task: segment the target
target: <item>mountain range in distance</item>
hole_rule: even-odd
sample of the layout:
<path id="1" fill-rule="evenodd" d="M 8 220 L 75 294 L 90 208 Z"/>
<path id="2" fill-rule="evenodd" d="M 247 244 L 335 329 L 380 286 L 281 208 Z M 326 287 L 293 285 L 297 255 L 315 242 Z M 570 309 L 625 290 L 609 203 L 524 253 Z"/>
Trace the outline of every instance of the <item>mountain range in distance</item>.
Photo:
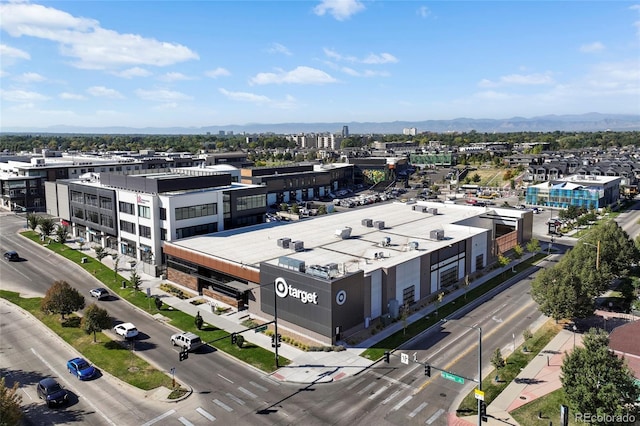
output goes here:
<path id="1" fill-rule="evenodd" d="M 221 131 L 227 134 L 266 134 L 333 133 L 341 134 L 343 126 L 348 126 L 349 134 L 403 134 L 403 129 L 416 128 L 418 133 L 427 132 L 443 133 L 454 132 L 504 133 L 521 132 L 550 132 L 559 131 L 568 132 L 623 131 L 640 131 L 640 115 L 589 113 L 576 115 L 548 115 L 530 118 L 516 117 L 505 119 L 483 119 L 459 118 L 447 120 L 402 121 L 384 122 L 284 123 L 267 124 L 263 123 L 249 123 L 241 125 L 208 126 L 198 127 L 152 127 L 140 128 L 111 126 L 113 127 L 86 127 L 62 125 L 40 128 L 23 128 L 17 127 L 0 129 L 0 133 L 41 134 L 133 134 L 137 135 L 156 134 L 166 135 L 181 134 L 187 135 L 204 134 L 219 135 Z"/>

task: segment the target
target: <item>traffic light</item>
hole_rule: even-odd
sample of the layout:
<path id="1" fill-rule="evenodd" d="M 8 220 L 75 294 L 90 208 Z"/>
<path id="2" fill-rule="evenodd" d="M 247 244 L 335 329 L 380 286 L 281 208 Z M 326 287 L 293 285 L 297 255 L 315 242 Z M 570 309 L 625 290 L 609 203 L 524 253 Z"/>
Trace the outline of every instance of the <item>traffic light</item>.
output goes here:
<path id="1" fill-rule="evenodd" d="M 390 361 L 390 352 L 386 351 L 385 351 L 384 355 L 384 359 L 385 363 L 389 363 Z"/>
<path id="2" fill-rule="evenodd" d="M 188 351 L 185 347 L 185 349 L 181 350 L 179 354 L 179 361 L 183 361 L 187 359 L 188 357 Z"/>
<path id="3" fill-rule="evenodd" d="M 430 365 L 426 365 L 424 366 L 425 376 L 430 377 L 431 375 L 431 367 Z"/>
<path id="4" fill-rule="evenodd" d="M 280 346 L 280 342 L 282 342 L 282 336 L 283 335 L 279 334 L 277 336 L 278 344 L 279 342 L 278 346 Z"/>
<path id="5" fill-rule="evenodd" d="M 488 420 L 486 410 L 486 404 L 484 401 L 480 400 L 479 399 L 480 407 L 480 415 L 481 419 L 483 422 L 487 422 Z"/>
<path id="6" fill-rule="evenodd" d="M 276 337 L 277 336 L 273 335 L 271 337 L 271 345 L 274 349 L 276 346 Z"/>
<path id="7" fill-rule="evenodd" d="M 237 342 L 237 334 L 235 333 L 233 333 L 229 336 L 231 336 L 231 344 L 235 345 Z"/>

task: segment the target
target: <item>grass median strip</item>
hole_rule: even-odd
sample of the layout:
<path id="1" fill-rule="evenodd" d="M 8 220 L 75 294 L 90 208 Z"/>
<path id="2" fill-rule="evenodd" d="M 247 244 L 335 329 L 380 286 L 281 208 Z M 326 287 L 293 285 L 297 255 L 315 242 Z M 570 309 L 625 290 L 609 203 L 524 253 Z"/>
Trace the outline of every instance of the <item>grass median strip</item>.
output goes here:
<path id="1" fill-rule="evenodd" d="M 93 257 L 87 256 L 82 252 L 56 242 L 46 244 L 47 248 L 75 263 L 91 274 L 113 293 L 148 313 L 152 315 L 159 313 L 170 320 L 170 324 L 181 330 L 188 331 L 198 334 L 204 342 L 209 342 L 228 335 L 228 332 L 206 324 L 202 330 L 197 330 L 193 316 L 164 305 L 162 309 L 158 310 L 152 300 L 148 298 L 142 289 L 136 291 L 133 287 L 122 288 L 121 283 L 127 280 Z M 211 344 L 215 349 L 223 351 L 235 357 L 240 360 L 268 373 L 275 371 L 275 358 L 272 352 L 246 341 L 241 349 L 231 344 L 230 339 L 222 339 Z M 43 246 L 39 233 L 32 231 L 24 231 L 22 235 Z M 280 356 L 279 365 L 284 366 L 291 362 L 287 359 Z M 84 257 L 86 263 L 81 263 Z"/>
<path id="2" fill-rule="evenodd" d="M 99 368 L 132 385 L 146 391 L 162 386 L 172 389 L 172 380 L 164 373 L 154 368 L 124 345 L 111 339 L 105 333 L 97 333 L 97 342 L 93 343 L 93 334 L 87 335 L 80 327 L 80 318 L 74 315 L 69 316 L 62 322 L 59 315 L 47 315 L 40 310 L 40 303 L 43 298 L 21 298 L 18 293 L 4 290 L 0 290 L 0 296 L 14 304 L 19 306 L 31 314 L 77 350 L 87 359 Z"/>

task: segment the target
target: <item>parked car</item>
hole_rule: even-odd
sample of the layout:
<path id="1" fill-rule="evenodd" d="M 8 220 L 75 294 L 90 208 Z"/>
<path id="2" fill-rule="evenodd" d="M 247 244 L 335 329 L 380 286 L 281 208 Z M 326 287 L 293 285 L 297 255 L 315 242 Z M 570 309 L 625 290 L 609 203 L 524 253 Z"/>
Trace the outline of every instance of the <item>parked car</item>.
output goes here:
<path id="1" fill-rule="evenodd" d="M 37 394 L 39 398 L 44 400 L 50 408 L 55 405 L 60 405 L 68 403 L 68 392 L 63 388 L 60 385 L 55 379 L 49 378 L 45 378 L 40 381 L 37 386 Z"/>
<path id="2" fill-rule="evenodd" d="M 195 350 L 204 344 L 200 338 L 200 337 L 193 333 L 189 332 L 183 332 L 172 335 L 170 340 L 173 346 L 179 346 L 184 349 L 186 348 L 189 352 Z"/>
<path id="3" fill-rule="evenodd" d="M 16 251 L 8 251 L 4 253 L 4 258 L 9 261 L 18 261 L 20 260 L 20 256 L 19 255 Z"/>
<path id="4" fill-rule="evenodd" d="M 72 359 L 67 362 L 67 368 L 70 374 L 74 375 L 80 380 L 86 380 L 90 379 L 94 377 L 96 373 L 96 369 L 91 365 L 83 358 L 78 357 Z"/>
<path id="5" fill-rule="evenodd" d="M 104 288 L 95 288 L 90 290 L 90 294 L 91 296 L 96 298 L 99 300 L 101 300 L 109 297 L 109 292 Z"/>
<path id="6" fill-rule="evenodd" d="M 121 336 L 126 339 L 134 338 L 138 335 L 138 331 L 134 324 L 128 322 L 126 323 L 122 323 L 115 326 L 114 329 L 115 333 Z"/>

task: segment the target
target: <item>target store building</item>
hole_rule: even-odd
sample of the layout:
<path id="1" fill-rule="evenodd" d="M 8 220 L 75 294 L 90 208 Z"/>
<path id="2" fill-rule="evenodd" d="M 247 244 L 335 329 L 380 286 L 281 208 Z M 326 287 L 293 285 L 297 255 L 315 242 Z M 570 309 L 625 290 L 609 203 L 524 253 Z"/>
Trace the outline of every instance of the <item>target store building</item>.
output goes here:
<path id="1" fill-rule="evenodd" d="M 439 293 L 463 284 L 467 276 L 473 280 L 495 262 L 498 253 L 505 253 L 518 244 L 523 245 L 531 239 L 533 215 L 531 211 L 424 202 L 383 204 L 294 222 L 273 222 L 165 243 L 168 279 L 214 299 L 218 299 L 248 312 L 256 320 L 272 321 L 277 315 L 279 329 L 293 336 L 301 336 L 323 344 L 333 344 L 360 330 L 370 327 L 373 320 L 388 315 L 397 319 L 402 307 L 428 303 Z"/>

